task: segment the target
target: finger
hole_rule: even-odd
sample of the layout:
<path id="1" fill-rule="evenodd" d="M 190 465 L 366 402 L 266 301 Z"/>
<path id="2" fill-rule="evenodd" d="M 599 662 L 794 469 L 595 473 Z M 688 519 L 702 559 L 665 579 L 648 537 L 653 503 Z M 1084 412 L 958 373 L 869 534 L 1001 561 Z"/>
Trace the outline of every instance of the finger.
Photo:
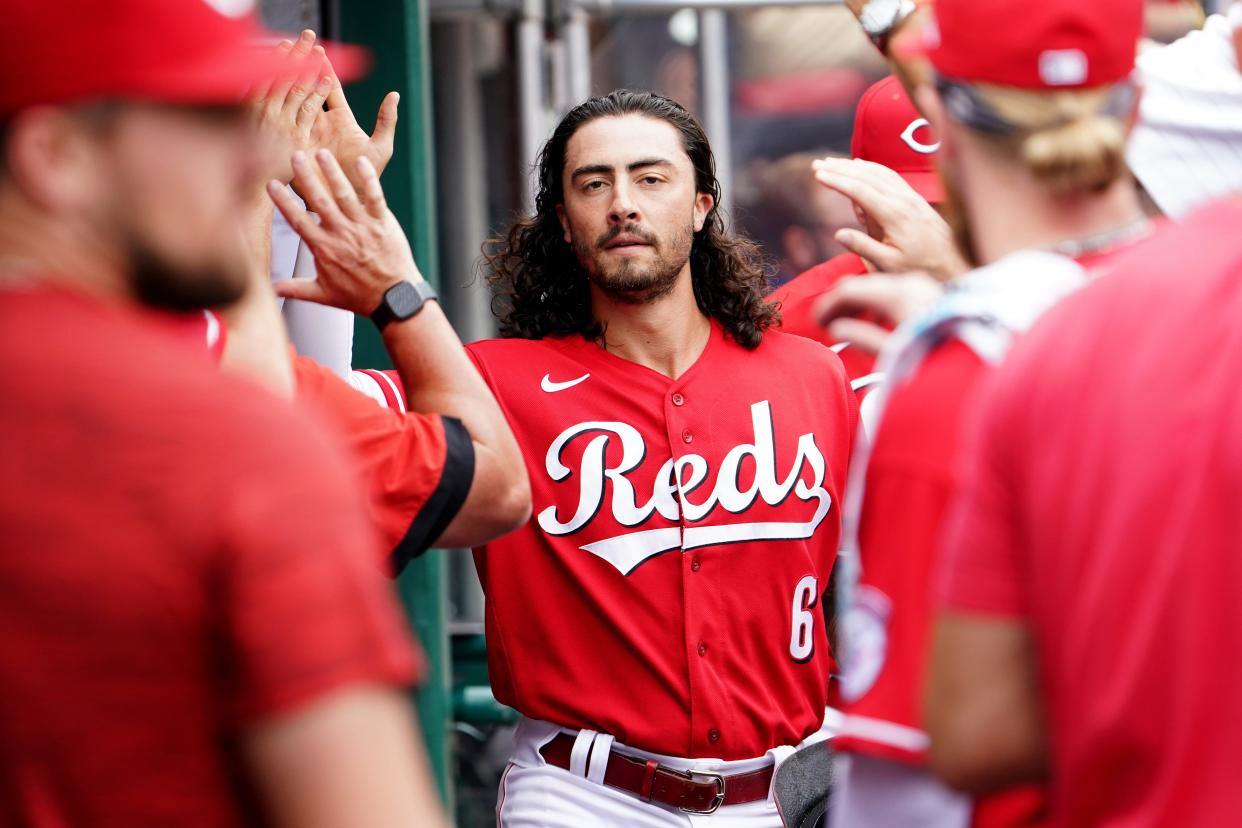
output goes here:
<path id="1" fill-rule="evenodd" d="M 268 78 L 255 86 L 246 97 L 256 108 L 261 107 L 269 96 L 272 85 L 272 79 Z M 275 54 L 279 56 L 286 56 L 293 47 L 292 41 L 285 39 L 279 42 L 274 49 Z"/>
<path id="2" fill-rule="evenodd" d="M 891 334 L 889 330 L 872 322 L 854 318 L 845 317 L 833 321 L 827 328 L 828 336 L 838 342 L 848 342 L 851 346 L 875 355 L 880 351 Z"/>
<path id="3" fill-rule="evenodd" d="M 869 313 L 886 320 L 894 321 L 900 301 L 900 288 L 896 286 L 892 277 L 869 275 L 842 279 L 816 301 L 812 310 L 813 315 L 821 325 L 826 325 L 838 318 Z"/>
<path id="4" fill-rule="evenodd" d="M 281 82 L 274 84 L 268 98 L 267 110 L 273 114 L 283 109 L 292 89 L 297 86 L 302 72 L 300 71 L 286 78 Z M 313 31 L 308 29 L 302 31 L 298 39 L 294 42 L 289 50 L 289 58 L 296 63 L 305 59 L 310 53 L 314 45 L 315 36 Z"/>
<path id="5" fill-rule="evenodd" d="M 395 91 L 390 91 L 383 100 L 378 111 L 372 136 L 372 142 L 384 144 L 391 148 L 395 135 L 398 118 L 398 108 L 400 97 L 399 93 Z"/>
<path id="6" fill-rule="evenodd" d="M 342 85 L 330 61 L 327 62 L 327 70 L 332 82 L 332 87 L 327 98 L 327 105 L 329 109 L 344 108 L 348 108 L 348 103 L 344 94 Z"/>
<path id="7" fill-rule="evenodd" d="M 364 156 L 357 159 L 356 168 L 361 186 L 363 204 L 368 214 L 375 218 L 383 218 L 387 213 L 388 209 L 382 187 L 375 169 L 371 161 Z"/>
<path id="8" fill-rule="evenodd" d="M 302 63 L 294 81 L 287 91 L 282 106 L 282 117 L 287 121 L 295 121 L 303 104 L 315 92 L 317 85 L 317 79 L 320 77 L 324 53 L 322 47 L 315 45 L 309 55 L 301 59 Z"/>
<path id="9" fill-rule="evenodd" d="M 277 208 L 287 221 L 292 229 L 313 248 L 312 240 L 318 237 L 318 226 L 314 219 L 309 213 L 288 190 L 284 185 L 277 181 L 268 181 L 267 192 Z"/>
<path id="10" fill-rule="evenodd" d="M 295 122 L 299 129 L 305 134 L 309 133 L 317 118 L 322 112 L 323 105 L 331 89 L 331 80 L 326 76 L 322 76 L 314 89 L 302 103 L 297 113 Z"/>
<path id="11" fill-rule="evenodd" d="M 292 159 L 292 166 L 294 173 L 294 180 L 299 194 L 305 202 L 308 209 L 318 215 L 322 225 L 332 226 L 341 222 L 342 217 L 331 194 L 324 183 L 319 164 L 302 152 L 294 152 Z"/>
<path id="12" fill-rule="evenodd" d="M 893 214 L 896 207 L 890 194 L 886 193 L 875 186 L 873 181 L 835 169 L 820 168 L 815 171 L 815 179 L 822 185 L 838 192 L 845 196 L 876 218 L 880 220 Z"/>
<path id="13" fill-rule="evenodd" d="M 324 288 L 317 280 L 305 279 L 287 279 L 273 284 L 276 295 L 283 298 L 314 302 L 320 304 L 330 304 L 328 295 Z"/>
<path id="14" fill-rule="evenodd" d="M 320 169 L 338 208 L 343 215 L 355 221 L 363 216 L 363 208 L 353 187 L 330 151 L 326 149 L 321 149 L 315 154 Z"/>
<path id="15" fill-rule="evenodd" d="M 300 34 L 292 49 L 291 54 L 294 57 L 304 57 L 310 54 L 312 49 L 315 44 L 316 36 L 314 31 L 310 29 L 304 29 Z"/>
<path id="16" fill-rule="evenodd" d="M 890 273 L 903 271 L 909 269 L 900 250 L 873 238 L 866 233 L 850 228 L 844 228 L 834 233 L 834 239 L 851 252 L 871 262 L 878 271 Z"/>

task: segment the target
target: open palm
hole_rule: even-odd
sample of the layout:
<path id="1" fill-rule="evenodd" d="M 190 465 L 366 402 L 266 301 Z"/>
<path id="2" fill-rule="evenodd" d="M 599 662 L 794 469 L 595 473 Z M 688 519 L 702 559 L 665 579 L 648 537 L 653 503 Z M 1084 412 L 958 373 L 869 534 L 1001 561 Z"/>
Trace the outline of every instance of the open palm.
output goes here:
<path id="1" fill-rule="evenodd" d="M 333 72 L 331 79 L 332 87 L 326 101 L 327 109 L 318 116 L 311 131 L 311 142 L 314 148 L 330 150 L 357 189 L 363 183 L 357 179 L 357 159 L 366 157 L 379 175 L 393 156 L 395 132 L 398 118 L 399 94 L 394 91 L 387 94 L 380 105 L 373 131 L 370 135 L 359 125 L 342 89 L 340 81 Z"/>

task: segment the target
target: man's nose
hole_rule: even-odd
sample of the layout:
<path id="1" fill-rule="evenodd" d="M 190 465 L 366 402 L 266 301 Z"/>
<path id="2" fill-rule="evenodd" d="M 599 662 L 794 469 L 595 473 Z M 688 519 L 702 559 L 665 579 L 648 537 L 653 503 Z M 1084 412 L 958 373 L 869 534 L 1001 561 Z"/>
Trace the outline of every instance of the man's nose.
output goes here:
<path id="1" fill-rule="evenodd" d="M 625 182 L 618 182 L 613 189 L 613 198 L 609 212 L 609 220 L 613 223 L 626 223 L 639 221 L 641 217 L 631 189 Z"/>

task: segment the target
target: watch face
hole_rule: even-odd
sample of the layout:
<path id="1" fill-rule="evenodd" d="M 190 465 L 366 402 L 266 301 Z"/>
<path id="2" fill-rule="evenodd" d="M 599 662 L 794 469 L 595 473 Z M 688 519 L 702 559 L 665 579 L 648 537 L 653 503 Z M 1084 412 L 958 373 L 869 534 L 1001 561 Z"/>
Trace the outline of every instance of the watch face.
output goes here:
<path id="1" fill-rule="evenodd" d="M 407 319 L 420 309 L 423 300 L 413 284 L 404 281 L 389 289 L 385 295 L 385 300 L 396 319 Z"/>
<path id="2" fill-rule="evenodd" d="M 900 0 L 870 0 L 863 9 L 860 15 L 860 22 L 867 33 L 872 35 L 885 33 L 891 29 L 900 10 Z"/>

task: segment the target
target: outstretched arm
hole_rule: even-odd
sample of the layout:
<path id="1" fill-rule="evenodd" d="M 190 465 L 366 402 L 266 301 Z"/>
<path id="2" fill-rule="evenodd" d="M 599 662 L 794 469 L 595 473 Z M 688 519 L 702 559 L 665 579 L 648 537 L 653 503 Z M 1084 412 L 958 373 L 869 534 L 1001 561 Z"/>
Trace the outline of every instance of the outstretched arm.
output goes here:
<path id="1" fill-rule="evenodd" d="M 461 419 L 470 435 L 475 453 L 475 474 L 466 502 L 436 543 L 441 546 L 474 546 L 519 527 L 530 517 L 530 492 L 522 455 L 496 401 L 470 361 L 459 340 L 437 303 L 429 302 L 414 317 L 387 325 L 383 333 L 386 347 L 402 379 L 409 409 L 452 416 Z M 369 316 L 380 303 L 385 291 L 401 281 L 423 281 L 403 231 L 388 207 L 374 166 L 364 155 L 355 161 L 355 178 L 361 185 L 359 193 L 329 151 L 320 149 L 312 159 L 301 153 L 294 155 L 294 177 L 310 208 L 321 217 L 318 225 L 276 181 L 269 185 L 270 196 L 315 256 L 319 276 L 315 281 L 291 280 L 276 285 L 281 296 L 326 304 Z"/>

